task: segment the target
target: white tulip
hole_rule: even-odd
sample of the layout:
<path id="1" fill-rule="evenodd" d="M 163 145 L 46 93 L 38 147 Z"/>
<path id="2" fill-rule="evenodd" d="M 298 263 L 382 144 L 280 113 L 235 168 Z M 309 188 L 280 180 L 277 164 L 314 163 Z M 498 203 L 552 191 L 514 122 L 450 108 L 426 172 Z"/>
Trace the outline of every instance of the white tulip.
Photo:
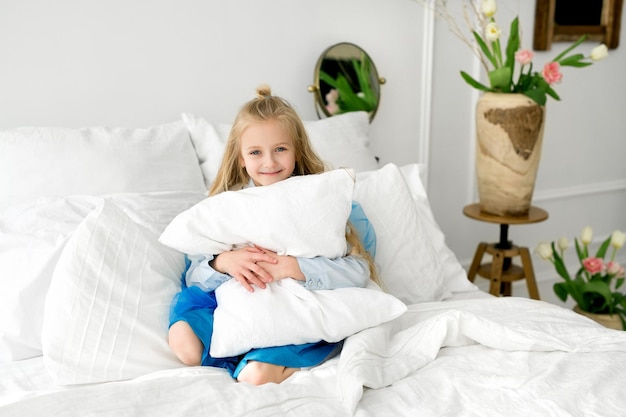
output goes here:
<path id="1" fill-rule="evenodd" d="M 535 249 L 535 251 L 542 259 L 546 260 L 550 260 L 553 256 L 553 252 L 550 243 L 546 242 L 540 242 Z"/>
<path id="2" fill-rule="evenodd" d="M 494 42 L 498 40 L 501 34 L 501 30 L 497 24 L 493 22 L 491 22 L 486 26 L 485 35 L 486 39 L 491 42 Z"/>
<path id="3" fill-rule="evenodd" d="M 483 0 L 482 5 L 482 11 L 485 16 L 490 18 L 494 16 L 496 12 L 497 7 L 496 6 L 496 1 L 494 0 Z"/>
<path id="4" fill-rule="evenodd" d="M 591 243 L 593 235 L 592 229 L 590 226 L 586 226 L 582 231 L 581 234 L 580 239 L 583 244 L 588 245 Z"/>
<path id="5" fill-rule="evenodd" d="M 561 251 L 562 252 L 569 248 L 569 241 L 567 237 L 561 237 L 558 241 L 558 246 Z"/>
<path id="6" fill-rule="evenodd" d="M 616 230 L 612 233 L 611 238 L 611 245 L 615 247 L 616 249 L 620 249 L 624 244 L 626 241 L 626 234 L 618 230 Z"/>
<path id="7" fill-rule="evenodd" d="M 591 52 L 590 57 L 593 61 L 599 61 L 607 57 L 608 55 L 608 49 L 606 45 L 605 44 L 601 44 L 593 48 Z"/>

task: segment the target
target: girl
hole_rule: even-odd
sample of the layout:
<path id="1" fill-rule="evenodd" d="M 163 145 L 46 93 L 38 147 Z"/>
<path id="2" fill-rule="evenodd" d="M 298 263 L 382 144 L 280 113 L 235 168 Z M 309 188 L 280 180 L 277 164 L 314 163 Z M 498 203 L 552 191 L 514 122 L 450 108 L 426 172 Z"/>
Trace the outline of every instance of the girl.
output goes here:
<path id="1" fill-rule="evenodd" d="M 376 239 L 374 231 L 360 206 L 353 202 L 346 235 L 350 253 L 345 257 L 334 259 L 316 257 L 312 259 L 278 255 L 274 252 L 257 246 L 232 250 L 218 255 L 190 256 L 182 291 L 175 297 L 170 318 L 169 345 L 181 361 L 188 365 L 206 365 L 226 368 L 236 379 L 258 385 L 269 382 L 280 383 L 302 367 L 314 366 L 337 354 L 342 344 L 325 342 L 256 349 L 242 356 L 230 358 L 212 358 L 209 353 L 213 324 L 213 313 L 216 307 L 214 291 L 223 282 L 234 278 L 249 291 L 263 290 L 268 283 L 289 277 L 301 281 L 306 288 L 314 290 L 354 286 L 365 287 L 369 278 L 376 280 L 374 261 Z M 257 90 L 257 97 L 244 105 L 235 119 L 226 147 L 219 172 L 209 191 L 209 195 L 249 187 L 270 185 L 294 175 L 318 174 L 324 171 L 324 164 L 313 150 L 302 122 L 293 108 L 284 100 L 271 94 L 269 87 L 263 86 Z"/>

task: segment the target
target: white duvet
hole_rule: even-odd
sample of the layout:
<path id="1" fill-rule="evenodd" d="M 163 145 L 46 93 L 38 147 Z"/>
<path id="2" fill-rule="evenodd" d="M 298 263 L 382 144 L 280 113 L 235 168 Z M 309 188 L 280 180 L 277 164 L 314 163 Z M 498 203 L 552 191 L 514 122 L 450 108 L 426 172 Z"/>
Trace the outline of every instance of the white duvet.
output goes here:
<path id="1" fill-rule="evenodd" d="M 214 368 L 192 367 L 157 372 L 134 380 L 63 388 L 50 388 L 45 374 L 41 374 L 41 358 L 2 364 L 0 368 L 0 416 L 138 416 L 280 416 L 545 416 L 622 416 L 626 407 L 626 333 L 606 329 L 570 311 L 544 302 L 512 297 L 435 302 L 412 305 L 404 315 L 392 321 L 349 337 L 340 356 L 316 368 L 299 372 L 280 385 L 270 384 L 258 387 L 233 382 L 226 372 Z"/>

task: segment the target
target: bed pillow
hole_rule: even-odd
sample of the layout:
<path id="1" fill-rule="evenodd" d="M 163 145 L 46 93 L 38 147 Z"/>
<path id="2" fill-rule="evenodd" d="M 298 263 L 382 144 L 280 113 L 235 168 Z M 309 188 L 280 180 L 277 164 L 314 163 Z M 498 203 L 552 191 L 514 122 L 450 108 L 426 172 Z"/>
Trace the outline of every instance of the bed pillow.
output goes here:
<path id="1" fill-rule="evenodd" d="M 64 385 L 102 382 L 134 378 L 154 371 L 183 366 L 169 348 L 167 341 L 169 307 L 174 296 L 180 289 L 180 278 L 185 269 L 185 259 L 183 255 L 159 243 L 152 233 L 135 223 L 113 203 L 107 201 L 86 217 L 69 240 L 56 266 L 46 300 L 42 338 L 44 362 L 57 384 Z"/>
<path id="2" fill-rule="evenodd" d="M 216 295 L 218 305 L 214 315 L 214 325 L 210 353 L 214 357 L 226 357 L 238 355 L 249 351 L 254 348 L 318 342 L 322 340 L 329 342 L 337 342 L 360 331 L 394 319 L 406 311 L 406 306 L 398 299 L 382 291 L 372 281 L 367 288 L 343 288 L 331 290 L 311 291 L 294 279 L 285 279 L 270 284 L 263 290 L 248 291 L 235 280 L 228 281 L 217 288 Z"/>
<path id="3" fill-rule="evenodd" d="M 303 122 L 313 147 L 326 163 L 330 169 L 343 168 L 351 168 L 358 172 L 377 169 L 378 163 L 375 156 L 369 148 L 369 115 L 365 112 L 351 112 L 320 120 Z M 188 129 L 192 140 L 196 148 L 207 186 L 214 180 L 220 165 L 224 150 L 232 124 L 217 124 L 215 128 L 211 123 L 204 119 L 188 113 L 183 113 L 181 116 Z"/>
<path id="4" fill-rule="evenodd" d="M 43 197 L 30 202 L 13 205 L 0 214 L 0 317 L 10 317 L 10 320 L 0 320 L 0 362 L 25 359 L 42 355 L 41 337 L 43 322 L 45 300 L 55 266 L 69 238 L 86 216 L 106 200 L 114 202 L 132 219 L 152 232 L 156 239 L 175 215 L 207 197 L 204 192 L 157 192 L 159 193 L 125 194 L 102 196 Z"/>
<path id="5" fill-rule="evenodd" d="M 215 179 L 219 169 L 223 155 L 226 141 L 221 140 L 215 128 L 209 122 L 202 118 L 194 116 L 193 114 L 183 113 L 181 117 L 188 131 L 196 152 L 204 178 L 206 188 L 208 189 L 210 185 Z"/>
<path id="6" fill-rule="evenodd" d="M 355 186 L 354 199 L 360 203 L 373 226 L 377 236 L 377 248 L 375 260 L 384 289 L 408 304 L 420 302 L 441 300 L 446 295 L 445 270 L 437 250 L 434 245 L 424 220 L 419 216 L 409 190 L 399 168 L 393 164 L 388 164 L 378 170 L 357 174 L 357 181 Z"/>
<path id="7" fill-rule="evenodd" d="M 129 192 L 172 191 L 197 191 L 206 190 L 197 157 L 186 127 L 182 121 L 140 129 L 94 127 L 78 129 L 47 127 L 24 127 L 0 131 L 0 210 L 8 205 L 42 196 L 64 196 L 76 194 L 87 194 L 94 195 Z"/>
<path id="8" fill-rule="evenodd" d="M 443 266 L 444 274 L 444 282 L 447 292 L 445 299 L 455 293 L 473 291 L 479 290 L 477 286 L 468 280 L 466 272 L 452 251 L 447 245 L 445 241 L 445 236 L 439 226 L 432 212 L 426 191 L 422 181 L 422 173 L 426 167 L 422 164 L 413 163 L 399 167 L 399 168 L 411 194 L 413 200 L 418 214 L 425 228 L 427 235 L 437 254 L 437 257 Z"/>
<path id="9" fill-rule="evenodd" d="M 346 252 L 345 227 L 350 213 L 354 186 L 354 171 L 340 169 L 315 175 L 296 176 L 268 186 L 247 188 L 242 190 L 225 192 L 209 197 L 175 217 L 158 239 L 162 243 L 189 255 L 216 254 L 253 243 L 281 254 L 310 258 L 316 256 L 334 257 L 343 256 Z"/>

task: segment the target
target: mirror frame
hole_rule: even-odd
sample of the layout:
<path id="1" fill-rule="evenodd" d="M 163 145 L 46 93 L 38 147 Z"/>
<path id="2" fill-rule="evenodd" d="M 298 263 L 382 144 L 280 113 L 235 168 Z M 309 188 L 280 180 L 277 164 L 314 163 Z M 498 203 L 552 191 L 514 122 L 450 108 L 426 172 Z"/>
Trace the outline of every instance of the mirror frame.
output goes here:
<path id="1" fill-rule="evenodd" d="M 623 0 L 602 0 L 602 4 L 601 21 L 599 25 L 569 25 L 561 26 L 555 23 L 555 10 L 557 0 L 536 0 L 535 19 L 533 47 L 534 50 L 550 50 L 553 42 L 575 41 L 582 35 L 588 35 L 588 40 L 601 42 L 606 44 L 609 49 L 614 49 L 618 47 L 619 43 Z"/>
<path id="2" fill-rule="evenodd" d="M 308 91 L 314 94 L 315 109 L 319 119 L 321 119 L 320 109 L 327 118 L 340 113 L 330 113 L 327 108 L 327 104 L 321 83 L 323 82 L 320 77 L 320 73 L 328 54 L 335 48 L 345 46 L 356 48 L 361 55 L 370 63 L 370 84 L 376 97 L 376 103 L 373 109 L 369 112 L 369 120 L 371 124 L 380 104 L 381 92 L 381 86 L 386 82 L 385 78 L 379 76 L 378 71 L 373 61 L 370 56 L 364 49 L 353 43 L 349 42 L 341 42 L 330 46 L 324 50 L 318 59 L 314 71 L 314 84 L 308 87 Z M 357 110 L 348 110 L 351 111 L 359 111 Z"/>

